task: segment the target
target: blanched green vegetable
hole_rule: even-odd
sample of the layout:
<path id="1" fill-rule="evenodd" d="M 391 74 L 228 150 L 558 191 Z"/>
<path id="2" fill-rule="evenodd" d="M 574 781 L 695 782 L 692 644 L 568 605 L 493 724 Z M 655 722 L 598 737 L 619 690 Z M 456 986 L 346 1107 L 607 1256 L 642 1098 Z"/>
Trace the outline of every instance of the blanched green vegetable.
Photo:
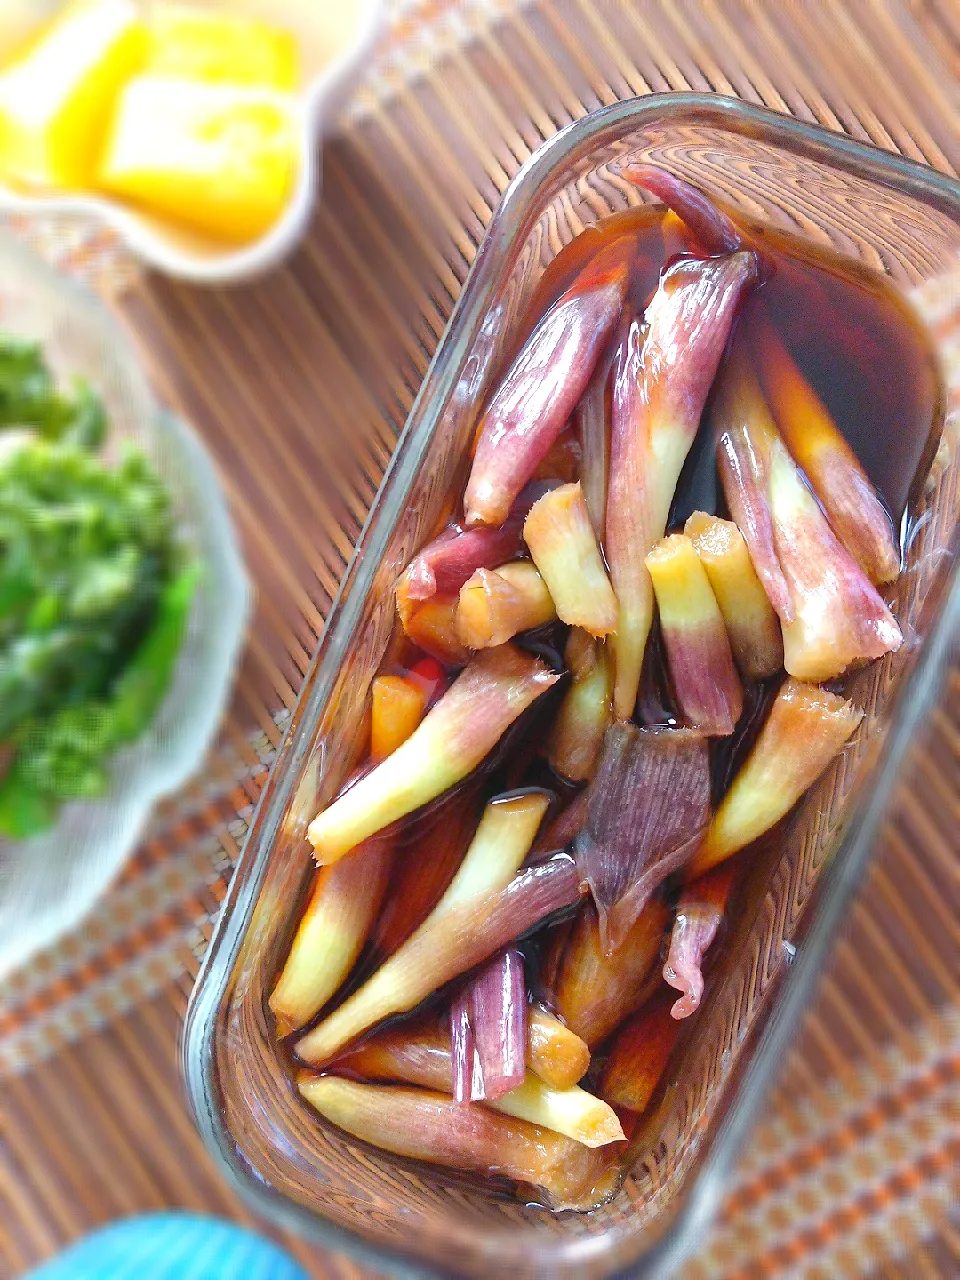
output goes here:
<path id="1" fill-rule="evenodd" d="M 46 828 L 54 818 L 58 803 L 72 799 L 93 798 L 101 794 L 109 780 L 104 760 L 116 749 L 137 739 L 149 727 L 169 686 L 177 656 L 185 634 L 190 609 L 200 574 L 197 564 L 186 568 L 164 588 L 153 625 L 119 676 L 109 697 L 60 708 L 48 716 L 29 720 L 16 732 L 14 762 L 0 784 L 0 834 L 22 839 Z"/>
<path id="2" fill-rule="evenodd" d="M 97 692 L 132 650 L 155 613 L 171 554 L 172 522 L 166 493 L 141 456 L 128 453 L 113 470 L 75 445 L 34 441 L 23 444 L 0 462 L 0 740 L 5 740 L 22 719 Z"/>
<path id="3" fill-rule="evenodd" d="M 7 335 L 0 335 L 0 426 L 34 427 L 44 437 L 53 440 L 66 439 L 90 449 L 99 448 L 105 436 L 107 423 L 102 403 L 85 382 L 77 381 L 73 398 L 61 394 L 47 365 L 39 343 Z"/>
<path id="4" fill-rule="evenodd" d="M 164 588 L 159 601 L 154 623 L 116 683 L 112 705 L 114 720 L 114 742 L 118 744 L 132 742 L 147 729 L 158 711 L 172 678 L 176 659 L 185 635 L 191 606 L 201 574 L 199 564 L 193 563 L 184 569 Z"/>
<path id="5" fill-rule="evenodd" d="M 94 393 L 81 385 L 72 398 L 58 392 L 37 345 L 0 337 L 0 426 L 27 428 L 16 435 L 0 432 L 0 761 L 0 835 L 22 838 L 50 826 L 62 801 L 101 795 L 108 782 L 108 756 L 147 730 L 171 681 L 198 578 L 198 565 L 183 566 L 176 547 L 169 494 L 143 454 L 129 448 L 109 464 L 96 455 L 107 425 L 103 407 Z"/>
<path id="6" fill-rule="evenodd" d="M 38 426 L 47 421 L 59 400 L 53 377 L 45 362 L 42 349 L 39 343 L 7 335 L 0 337 L 0 423 Z"/>

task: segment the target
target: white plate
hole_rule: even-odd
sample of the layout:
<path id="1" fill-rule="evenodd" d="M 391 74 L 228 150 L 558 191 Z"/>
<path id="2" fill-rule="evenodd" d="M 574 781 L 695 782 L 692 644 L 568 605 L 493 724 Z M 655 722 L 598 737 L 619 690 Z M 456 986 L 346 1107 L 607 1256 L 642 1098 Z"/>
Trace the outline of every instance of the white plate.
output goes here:
<path id="1" fill-rule="evenodd" d="M 149 732 L 134 745 L 113 758 L 109 789 L 101 799 L 65 805 L 52 831 L 24 842 L 0 841 L 0 977 L 78 922 L 110 883 L 133 848 L 155 800 L 181 787 L 202 763 L 224 713 L 250 609 L 250 589 L 229 515 L 212 462 L 195 433 L 157 407 L 125 334 L 103 306 L 80 286 L 61 278 L 16 241 L 0 236 L 0 330 L 40 339 L 57 377 L 84 376 L 104 400 L 111 425 L 106 448 L 129 439 L 144 451 L 171 491 L 179 535 L 204 568 L 172 686 Z"/>

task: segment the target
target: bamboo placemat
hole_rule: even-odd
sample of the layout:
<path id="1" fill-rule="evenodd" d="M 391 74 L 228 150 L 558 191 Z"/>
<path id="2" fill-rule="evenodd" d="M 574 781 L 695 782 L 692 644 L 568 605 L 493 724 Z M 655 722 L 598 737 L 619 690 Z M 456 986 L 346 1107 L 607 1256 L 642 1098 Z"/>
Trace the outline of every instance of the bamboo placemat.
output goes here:
<path id="1" fill-rule="evenodd" d="M 593 107 L 633 94 L 687 88 L 739 95 L 955 172 L 960 154 L 957 134 L 960 19 L 948 0 L 753 0 L 466 0 L 394 0 L 392 32 L 324 157 L 324 201 L 305 245 L 292 261 L 256 286 L 203 293 L 140 273 L 102 236 L 74 227 L 65 263 L 102 284 L 139 345 L 161 395 L 198 426 L 220 463 L 260 596 L 257 615 L 224 739 L 196 783 L 156 813 L 141 850 L 86 926 L 11 979 L 0 998 L 0 1277 L 14 1277 L 92 1227 L 119 1215 L 173 1205 L 250 1219 L 211 1165 L 186 1115 L 177 1076 L 176 1042 L 186 1000 L 256 799 L 360 525 L 494 205 L 519 166 L 544 138 Z M 954 1276 L 960 1267 L 956 1172 L 960 1155 L 957 828 L 960 817 L 960 668 L 956 669 L 912 765 L 849 926 L 711 1234 L 686 1274 L 692 1279 L 774 1276 Z M 353 1264 L 286 1238 L 290 1248 L 316 1277 L 359 1276 Z"/>

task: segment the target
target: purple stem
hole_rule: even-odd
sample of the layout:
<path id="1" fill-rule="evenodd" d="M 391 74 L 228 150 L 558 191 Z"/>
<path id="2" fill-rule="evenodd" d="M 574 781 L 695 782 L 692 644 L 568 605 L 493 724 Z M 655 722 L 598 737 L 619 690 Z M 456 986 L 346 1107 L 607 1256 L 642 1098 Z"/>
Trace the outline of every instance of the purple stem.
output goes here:
<path id="1" fill-rule="evenodd" d="M 463 988 L 454 999 L 450 1013 L 451 1049 L 453 1076 L 453 1092 L 454 1100 L 459 1103 L 468 1103 L 472 1098 L 475 1053 L 473 1029 L 471 1023 L 471 995 L 469 986 Z"/>
<path id="2" fill-rule="evenodd" d="M 437 593 L 450 594 L 457 592 L 477 569 L 491 569 L 515 558 L 523 546 L 523 524 L 531 506 L 545 491 L 544 485 L 529 485 L 515 502 L 503 525 L 464 529 L 457 525 L 449 526 L 415 556 L 405 573 L 407 595 L 410 599 L 420 601 L 430 599 Z"/>
<path id="3" fill-rule="evenodd" d="M 670 939 L 669 950 L 663 972 L 665 981 L 681 993 L 681 998 L 676 1001 L 671 1010 L 672 1016 L 678 1020 L 690 1016 L 699 1007 L 704 988 L 702 969 L 704 958 L 717 933 L 723 918 L 723 909 L 711 904 L 697 903 L 681 909 L 677 914 Z"/>
<path id="4" fill-rule="evenodd" d="M 408 598 L 417 601 L 429 600 L 436 594 L 455 594 L 478 569 L 493 569 L 517 557 L 523 547 L 523 524 L 532 505 L 558 482 L 552 481 L 535 481 L 527 485 L 516 500 L 503 524 L 466 529 L 456 524 L 450 525 L 412 559 L 401 580 Z"/>
<path id="5" fill-rule="evenodd" d="M 619 316 L 628 284 L 628 246 L 616 241 L 594 259 L 542 319 L 491 398 L 482 422 L 476 453 L 464 497 L 466 525 L 498 525 L 567 422 L 588 383 L 598 359 Z"/>
<path id="6" fill-rule="evenodd" d="M 698 188 L 657 165 L 642 164 L 628 170 L 625 175 L 629 181 L 658 197 L 665 205 L 680 217 L 694 237 L 708 254 L 732 253 L 742 247 L 742 237 L 733 222 Z"/>
<path id="7" fill-rule="evenodd" d="M 578 868 L 590 889 L 598 911 L 603 952 L 608 955 L 622 943 L 658 885 L 693 858 L 702 840 L 710 815 L 710 769 L 706 739 L 690 730 L 658 728 L 641 729 L 620 721 L 607 730 L 600 762 L 588 790 L 588 817 L 575 845 Z"/>
<path id="8" fill-rule="evenodd" d="M 480 970 L 470 986 L 471 1019 L 476 1056 L 473 1072 L 471 1100 L 496 1100 L 523 1082 L 525 1075 L 526 1041 L 526 998 L 523 955 L 517 948 L 511 947 L 497 955 Z"/>
<path id="9" fill-rule="evenodd" d="M 795 616 L 795 608 L 774 544 L 773 519 L 767 496 L 768 465 L 761 441 L 755 438 L 746 421 L 727 417 L 726 388 L 732 384 L 725 376 L 716 399 L 717 466 L 730 515 L 739 528 L 747 544 L 753 564 L 773 608 L 784 623 L 791 623 Z"/>
<path id="10" fill-rule="evenodd" d="M 602 539 L 604 533 L 610 450 L 610 419 L 608 399 L 608 388 L 617 351 L 628 334 L 632 313 L 627 306 L 605 352 L 600 358 L 591 379 L 574 412 L 574 419 L 581 450 L 581 478 L 584 494 L 598 539 Z"/>

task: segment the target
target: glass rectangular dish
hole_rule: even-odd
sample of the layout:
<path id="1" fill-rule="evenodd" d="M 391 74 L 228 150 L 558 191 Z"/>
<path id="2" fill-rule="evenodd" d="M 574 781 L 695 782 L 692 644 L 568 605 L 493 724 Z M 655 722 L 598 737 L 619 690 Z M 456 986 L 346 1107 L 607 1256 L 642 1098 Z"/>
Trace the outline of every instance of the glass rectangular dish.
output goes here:
<path id="1" fill-rule="evenodd" d="M 697 1245 L 848 906 L 910 741 L 933 703 L 960 625 L 960 578 L 955 569 L 960 530 L 960 317 L 960 184 L 936 172 L 777 114 L 716 96 L 675 94 L 620 102 L 576 122 L 545 144 L 515 178 L 494 216 L 367 522 L 255 818 L 187 1014 L 182 1056 L 190 1099 L 202 1134 L 227 1175 L 270 1217 L 395 1273 L 585 1277 L 664 1272 Z M 582 228 L 643 198 L 619 174 L 640 159 L 665 164 L 747 218 L 796 234 L 886 273 L 919 306 L 934 336 L 944 389 L 940 444 L 929 480 L 916 500 L 904 571 L 893 591 L 893 604 L 907 639 L 901 650 L 859 674 L 850 691 L 867 716 L 853 744 L 806 798 L 771 856 L 751 869 L 747 908 L 733 930 L 691 1034 L 634 1141 L 633 1169 L 614 1201 L 589 1215 L 553 1214 L 480 1190 L 476 1184 L 375 1151 L 324 1125 L 298 1096 L 265 1004 L 291 938 L 312 866 L 304 828 L 341 785 L 356 754 L 368 690 L 394 626 L 393 585 L 410 556 L 433 531 L 455 485 L 499 351 L 549 260 Z"/>

